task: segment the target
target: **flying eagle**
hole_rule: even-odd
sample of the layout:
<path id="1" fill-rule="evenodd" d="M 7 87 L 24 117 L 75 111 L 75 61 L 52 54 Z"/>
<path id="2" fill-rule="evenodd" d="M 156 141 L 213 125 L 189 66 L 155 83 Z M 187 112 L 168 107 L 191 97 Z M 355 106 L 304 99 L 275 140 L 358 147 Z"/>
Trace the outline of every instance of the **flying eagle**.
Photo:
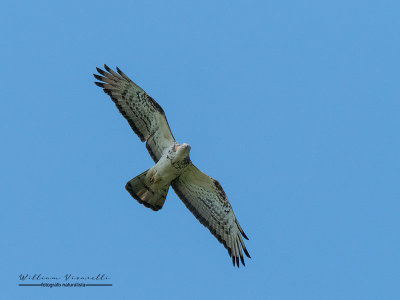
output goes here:
<path id="1" fill-rule="evenodd" d="M 186 206 L 203 225 L 224 245 L 232 259 L 233 265 L 239 266 L 239 258 L 244 266 L 243 253 L 250 258 L 242 238 L 248 239 L 238 222 L 226 195 L 219 182 L 200 171 L 191 161 L 189 155 L 191 147 L 185 143 L 179 145 L 174 138 L 163 110 L 159 104 L 142 89 L 132 81 L 117 67 L 117 73 L 104 64 L 105 71 L 97 67 L 99 75 L 93 74 L 95 78 L 102 82 L 94 82 L 109 95 L 121 114 L 125 117 L 134 132 L 138 135 L 142 142 L 146 142 L 146 147 L 155 163 L 153 167 L 129 181 L 125 187 L 132 197 L 145 206 L 155 211 L 161 209 L 165 201 L 170 185 Z"/>

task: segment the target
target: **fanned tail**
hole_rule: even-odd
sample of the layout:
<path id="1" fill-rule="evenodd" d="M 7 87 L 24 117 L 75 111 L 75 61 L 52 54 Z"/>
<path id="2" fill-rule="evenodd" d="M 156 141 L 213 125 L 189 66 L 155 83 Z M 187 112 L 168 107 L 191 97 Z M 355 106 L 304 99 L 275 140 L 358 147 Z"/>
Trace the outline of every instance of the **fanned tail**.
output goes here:
<path id="1" fill-rule="evenodd" d="M 154 185 L 151 184 L 147 175 L 149 170 L 148 170 L 137 176 L 128 182 L 125 187 L 132 197 L 136 199 L 140 203 L 147 207 L 153 209 L 151 210 L 157 211 L 161 209 L 164 203 L 169 189 L 169 185 L 158 187 L 154 190 Z"/>

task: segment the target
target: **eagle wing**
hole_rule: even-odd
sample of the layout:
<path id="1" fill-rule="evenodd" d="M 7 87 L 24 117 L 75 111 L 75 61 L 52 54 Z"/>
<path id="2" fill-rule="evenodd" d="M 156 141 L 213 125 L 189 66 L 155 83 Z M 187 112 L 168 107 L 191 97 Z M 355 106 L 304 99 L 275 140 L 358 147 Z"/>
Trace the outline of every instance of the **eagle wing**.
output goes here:
<path id="1" fill-rule="evenodd" d="M 242 250 L 246 256 L 250 257 L 242 238 L 248 239 L 238 222 L 235 216 L 231 206 L 219 182 L 200 171 L 191 162 L 179 177 L 174 180 L 171 185 L 177 194 L 186 206 L 203 225 L 208 228 L 213 235 L 224 245 L 232 259 L 233 264 L 239 266 L 239 256 L 243 265 L 245 265 Z"/>
<path id="2" fill-rule="evenodd" d="M 103 82 L 95 82 L 95 84 L 103 88 L 104 92 L 108 94 L 117 107 L 120 112 L 126 119 L 133 130 L 139 137 L 142 142 L 146 142 L 146 146 L 153 160 L 157 162 L 163 154 L 164 150 L 170 147 L 174 144 L 175 140 L 173 136 L 164 112 L 160 105 L 153 99 L 142 89 L 132 81 L 117 67 L 117 73 L 112 70 L 106 65 L 104 65 L 105 71 L 99 68 L 96 70 L 102 75 L 93 74 L 95 78 Z"/>

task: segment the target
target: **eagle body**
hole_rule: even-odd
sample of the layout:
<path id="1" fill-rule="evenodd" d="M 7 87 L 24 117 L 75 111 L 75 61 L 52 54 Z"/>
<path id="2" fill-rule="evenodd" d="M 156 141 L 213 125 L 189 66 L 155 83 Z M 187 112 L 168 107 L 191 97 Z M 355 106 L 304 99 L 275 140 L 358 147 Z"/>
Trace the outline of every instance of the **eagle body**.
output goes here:
<path id="1" fill-rule="evenodd" d="M 168 151 L 164 153 L 160 159 L 148 172 L 149 180 L 154 185 L 154 189 L 156 189 L 158 184 L 162 185 L 165 183 L 171 184 L 171 182 L 179 176 L 182 172 L 189 164 L 190 160 L 189 153 L 191 147 L 187 144 L 183 143 L 180 147 L 178 143 L 175 143 Z"/>
<path id="2" fill-rule="evenodd" d="M 183 143 L 180 147 L 176 141 L 168 150 L 167 148 L 154 166 L 131 180 L 126 185 L 126 189 L 136 200 L 155 211 L 161 209 L 163 205 L 172 181 L 179 177 L 184 170 L 189 166 L 190 161 L 189 153 L 191 148 L 188 144 Z"/>
<path id="3" fill-rule="evenodd" d="M 202 224 L 224 245 L 232 259 L 233 265 L 239 266 L 239 259 L 245 265 L 243 254 L 250 257 L 243 240 L 248 239 L 240 225 L 235 215 L 226 195 L 219 182 L 202 172 L 191 162 L 189 154 L 192 147 L 185 143 L 179 145 L 173 136 L 164 112 L 160 105 L 142 89 L 132 81 L 117 67 L 117 73 L 104 64 L 106 71 L 96 68 L 100 75 L 94 74 L 95 78 L 102 82 L 94 82 L 102 88 L 111 98 L 120 112 L 125 118 L 133 130 L 137 134 L 141 141 L 146 143 L 146 147 L 155 164 L 154 166 L 127 182 L 125 187 L 132 197 L 145 206 L 155 211 L 159 210 L 163 207 L 170 185 L 185 205 Z"/>
<path id="4" fill-rule="evenodd" d="M 147 180 L 150 184 L 149 188 L 153 191 L 157 190 L 161 186 L 170 185 L 172 181 L 178 177 L 189 164 L 190 160 L 189 154 L 190 150 L 190 146 L 187 144 L 183 144 L 181 146 L 177 143 L 164 153 L 156 164 L 151 168 L 149 170 L 146 176 Z"/>

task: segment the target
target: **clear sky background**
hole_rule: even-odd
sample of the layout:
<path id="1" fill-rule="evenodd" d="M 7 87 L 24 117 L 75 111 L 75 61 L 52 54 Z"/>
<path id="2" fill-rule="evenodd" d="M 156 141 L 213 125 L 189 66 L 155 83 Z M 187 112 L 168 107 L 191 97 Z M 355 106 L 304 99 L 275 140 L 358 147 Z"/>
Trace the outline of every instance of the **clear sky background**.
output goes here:
<path id="1" fill-rule="evenodd" d="M 398 1 L 303 1 L 63 1 L 5 1 L 0 12 L 1 34 L 1 179 L 2 208 L 0 213 L 1 245 L 0 285 L 3 299 L 356 299 L 400 299 L 399 172 L 400 90 L 399 86 L 400 24 Z M 118 66 L 157 101 L 164 109 L 176 140 L 192 145 L 191 158 L 201 170 L 220 181 L 244 230 L 250 239 L 246 244 L 253 259 L 247 259 L 246 267 L 234 268 L 225 249 L 190 213 L 171 189 L 161 212 L 154 212 L 137 203 L 123 188 L 126 182 L 153 165 L 149 154 L 109 98 L 93 82 L 95 67 L 105 63 L 112 67 Z M 113 287 L 60 288 L 19 287 L 18 275 L 27 273 L 48 276 L 108 274 Z"/>

